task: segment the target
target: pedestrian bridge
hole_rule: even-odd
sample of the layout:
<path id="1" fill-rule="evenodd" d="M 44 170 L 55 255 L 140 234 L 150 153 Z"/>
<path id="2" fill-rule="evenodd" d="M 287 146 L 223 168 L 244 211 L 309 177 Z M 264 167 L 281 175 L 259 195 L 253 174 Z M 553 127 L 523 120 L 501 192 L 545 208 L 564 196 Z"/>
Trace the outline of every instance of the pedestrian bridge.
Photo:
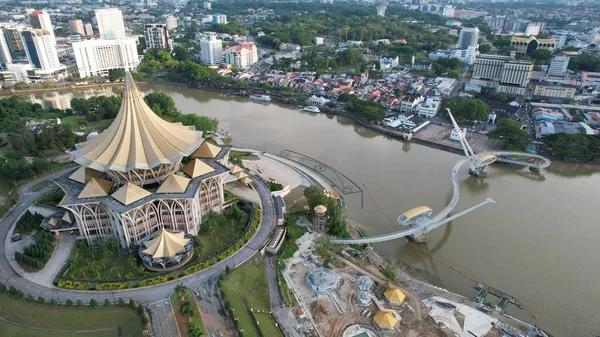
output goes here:
<path id="1" fill-rule="evenodd" d="M 453 195 L 451 200 L 447 206 L 436 215 L 427 219 L 427 221 L 418 221 L 415 226 L 397 232 L 386 234 L 373 236 L 357 239 L 337 239 L 331 240 L 332 243 L 341 244 L 359 244 L 383 242 L 400 238 L 412 235 L 417 236 L 428 232 L 486 204 L 495 202 L 489 198 L 482 202 L 450 217 L 446 218 L 454 209 L 458 202 L 460 195 L 460 191 L 458 179 L 458 172 L 463 165 L 468 164 L 478 167 L 486 166 L 494 162 L 500 162 L 518 166 L 527 167 L 534 170 L 539 170 L 548 167 L 551 161 L 545 157 L 533 154 L 507 151 L 493 151 L 470 156 L 464 157 L 456 163 L 452 171 L 451 178 L 453 189 Z M 426 212 L 427 206 L 422 206 L 406 212 L 400 216 L 399 220 L 400 224 L 407 224 L 409 219 L 405 214 L 416 216 Z M 479 162 L 481 166 L 477 165 Z M 401 219 L 403 217 L 408 219 Z"/>

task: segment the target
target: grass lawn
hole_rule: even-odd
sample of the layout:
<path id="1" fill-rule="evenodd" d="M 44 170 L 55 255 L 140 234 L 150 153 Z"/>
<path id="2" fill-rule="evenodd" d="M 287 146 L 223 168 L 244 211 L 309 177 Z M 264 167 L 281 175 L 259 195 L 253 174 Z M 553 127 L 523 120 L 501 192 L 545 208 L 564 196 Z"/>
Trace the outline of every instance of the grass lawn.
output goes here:
<path id="1" fill-rule="evenodd" d="M 289 213 L 292 213 L 303 212 L 305 208 L 308 204 L 308 202 L 306 198 L 302 198 L 294 204 L 289 208 Z"/>
<path id="2" fill-rule="evenodd" d="M 278 337 L 284 337 L 280 329 L 276 326 L 275 321 L 272 315 L 267 313 L 254 313 L 254 315 L 259 322 L 259 327 L 263 335 L 263 336 Z"/>
<path id="3" fill-rule="evenodd" d="M 182 337 L 189 337 L 188 318 L 181 314 L 181 306 L 182 302 L 177 294 L 173 293 L 171 296 L 171 300 L 173 308 L 179 329 Z M 186 300 L 191 302 L 194 309 L 194 313 L 193 320 L 201 324 L 203 328 L 203 334 L 206 334 L 206 331 L 202 322 L 198 305 L 195 298 L 191 292 L 186 289 L 184 296 L 184 301 Z"/>
<path id="4" fill-rule="evenodd" d="M 244 336 L 255 337 L 260 335 L 253 321 L 254 319 L 246 309 L 244 302 L 250 307 L 257 309 L 270 309 L 270 302 L 268 290 L 268 282 L 263 261 L 256 266 L 251 263 L 247 263 L 231 272 L 223 281 L 222 288 L 225 293 L 225 300 L 229 302 L 238 319 L 239 329 L 244 329 Z M 270 328 L 266 327 L 260 327 L 264 330 L 278 329 L 274 326 Z M 264 324 L 269 325 L 268 321 Z"/>
<path id="5" fill-rule="evenodd" d="M 22 328 L 8 324 L 4 322 L 0 321 L 0 332 L 3 337 L 118 337 L 118 332 L 114 330 L 98 332 L 80 333 L 75 333 L 53 332 L 41 331 L 30 329 Z"/>
<path id="6" fill-rule="evenodd" d="M 72 309 L 46 307 L 27 303 L 2 294 L 0 298 L 0 316 L 12 322 L 32 327 L 69 331 L 82 330 L 89 330 L 116 327 L 120 327 L 122 336 L 137 337 L 142 337 L 142 327 L 141 318 L 136 311 L 128 308 L 122 308 Z M 59 336 L 110 337 L 117 336 L 116 331 L 109 331 L 80 334 L 50 333 L 19 328 L 4 323 L 0 325 L 0 333 L 1 337 L 14 336 L 21 336 L 50 337 Z"/>
<path id="7" fill-rule="evenodd" d="M 69 116 L 62 119 L 61 118 L 61 122 L 67 124 L 71 126 L 73 130 L 78 131 L 89 132 L 93 130 L 100 132 L 109 127 L 113 120 L 114 119 L 101 120 L 99 121 L 89 122 L 88 126 L 84 130 L 80 130 L 78 126 L 78 120 L 86 118 L 83 116 L 73 116 Z"/>
<path id="8" fill-rule="evenodd" d="M 52 182 L 51 180 L 46 180 L 34 185 L 29 189 L 32 191 L 38 191 L 47 186 L 53 183 Z"/>
<path id="9" fill-rule="evenodd" d="M 5 179 L 1 179 L 3 180 L 0 180 L 0 196 L 7 196 L 8 194 L 8 193 L 14 185 L 12 182 Z"/>

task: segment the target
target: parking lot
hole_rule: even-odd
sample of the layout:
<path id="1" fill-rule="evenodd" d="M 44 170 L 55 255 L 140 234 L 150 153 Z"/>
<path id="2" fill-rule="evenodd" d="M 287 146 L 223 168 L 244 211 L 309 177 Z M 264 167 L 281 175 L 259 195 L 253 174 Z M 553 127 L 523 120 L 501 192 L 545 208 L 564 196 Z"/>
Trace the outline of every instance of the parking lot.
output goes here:
<path id="1" fill-rule="evenodd" d="M 457 149 L 461 149 L 460 142 L 450 139 L 450 134 L 453 128 L 450 126 L 445 126 L 431 123 L 418 131 L 413 137 L 415 138 L 432 142 L 442 145 L 452 147 Z M 502 143 L 502 141 L 494 139 L 489 139 L 487 135 L 476 132 L 467 131 L 466 138 L 474 152 L 477 153 L 499 149 Z"/>

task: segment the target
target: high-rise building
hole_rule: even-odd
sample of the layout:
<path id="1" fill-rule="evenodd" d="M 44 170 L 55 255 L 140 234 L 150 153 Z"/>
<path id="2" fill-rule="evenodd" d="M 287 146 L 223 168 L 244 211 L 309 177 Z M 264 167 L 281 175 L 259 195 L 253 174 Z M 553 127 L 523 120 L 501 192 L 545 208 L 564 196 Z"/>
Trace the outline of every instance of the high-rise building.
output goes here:
<path id="1" fill-rule="evenodd" d="M 10 61 L 6 62 L 6 63 L 22 61 L 27 61 L 27 55 L 22 37 L 21 35 L 22 27 L 3 27 L 1 30 L 4 43 L 8 50 L 7 56 L 3 56 L 3 60 L 8 60 L 8 56 L 10 56 Z"/>
<path id="2" fill-rule="evenodd" d="M 218 13 L 218 14 L 213 15 L 213 23 L 218 24 L 226 24 L 228 23 L 227 16 L 223 14 Z"/>
<path id="3" fill-rule="evenodd" d="M 74 19 L 69 21 L 69 28 L 71 33 L 74 34 L 82 35 L 86 35 L 84 30 L 84 26 L 82 20 L 76 19 Z"/>
<path id="4" fill-rule="evenodd" d="M 250 43 L 244 43 L 240 45 L 233 46 L 226 48 L 225 53 L 225 62 L 230 65 L 237 68 L 244 68 L 252 65 L 258 61 L 258 57 L 257 48 L 254 43 L 248 42 Z"/>
<path id="5" fill-rule="evenodd" d="M 479 30 L 477 27 L 469 28 L 468 27 L 462 29 L 460 33 L 457 45 L 457 49 L 465 50 L 469 47 L 473 47 L 477 48 L 479 36 Z"/>
<path id="6" fill-rule="evenodd" d="M 493 30 L 499 29 L 503 27 L 505 22 L 505 18 L 503 17 L 487 17 L 486 19 L 485 17 L 486 24 Z"/>
<path id="7" fill-rule="evenodd" d="M 107 76 L 110 69 L 117 69 L 134 70 L 139 64 L 139 60 L 137 51 L 136 38 L 129 38 L 106 40 L 90 40 L 73 43 L 73 49 L 80 77 L 84 78 L 92 76 Z"/>
<path id="8" fill-rule="evenodd" d="M 529 23 L 526 27 L 524 32 L 525 36 L 535 36 L 539 35 L 541 28 L 541 23 Z"/>
<path id="9" fill-rule="evenodd" d="M 96 18 L 99 32 L 101 39 L 105 40 L 118 39 L 125 38 L 126 36 L 123 18 L 121 9 L 115 8 L 106 8 L 104 9 L 99 9 L 95 11 Z"/>
<path id="10" fill-rule="evenodd" d="M 25 30 L 21 32 L 21 35 L 23 40 L 29 63 L 35 68 L 44 71 L 52 71 L 62 68 L 58 58 L 56 47 L 56 41 L 54 35 L 47 31 L 48 30 L 35 29 L 31 30 Z"/>
<path id="11" fill-rule="evenodd" d="M 570 57 L 566 56 L 555 56 L 552 60 L 549 66 L 548 71 L 548 75 L 553 76 L 563 76 L 567 72 L 568 66 L 570 59 Z"/>
<path id="12" fill-rule="evenodd" d="M 53 28 L 51 22 L 50 16 L 47 12 L 39 10 L 40 11 L 34 11 L 29 15 L 30 23 L 34 29 L 46 30 L 54 37 L 54 33 Z"/>
<path id="13" fill-rule="evenodd" d="M 84 31 L 86 36 L 90 36 L 94 35 L 93 28 L 91 23 L 86 23 L 84 26 Z"/>
<path id="14" fill-rule="evenodd" d="M 177 18 L 174 16 L 168 16 L 166 19 L 166 21 L 167 29 L 172 30 L 177 28 Z"/>
<path id="15" fill-rule="evenodd" d="M 204 38 L 200 40 L 201 55 L 201 62 L 207 65 L 217 65 L 223 62 L 223 55 L 222 40 L 218 39 L 214 35 L 210 35 L 208 38 Z"/>
<path id="16" fill-rule="evenodd" d="M 472 84 L 476 84 L 488 87 L 494 88 L 499 92 L 510 94 L 521 95 L 525 94 L 525 88 L 529 81 L 533 67 L 533 63 L 529 61 L 517 60 L 508 56 L 486 55 L 478 55 L 475 60 L 472 79 Z"/>
<path id="17" fill-rule="evenodd" d="M 207 1 L 203 2 L 203 8 L 206 9 L 212 9 L 212 5 L 211 2 Z"/>
<path id="18" fill-rule="evenodd" d="M 144 24 L 144 29 L 146 44 L 146 49 L 165 49 L 172 50 L 173 46 L 172 41 L 169 36 L 169 32 L 166 24 Z"/>
<path id="19" fill-rule="evenodd" d="M 381 3 L 377 3 L 376 7 L 377 11 L 377 16 L 385 17 L 385 12 L 387 8 L 388 4 L 385 2 L 379 2 Z"/>

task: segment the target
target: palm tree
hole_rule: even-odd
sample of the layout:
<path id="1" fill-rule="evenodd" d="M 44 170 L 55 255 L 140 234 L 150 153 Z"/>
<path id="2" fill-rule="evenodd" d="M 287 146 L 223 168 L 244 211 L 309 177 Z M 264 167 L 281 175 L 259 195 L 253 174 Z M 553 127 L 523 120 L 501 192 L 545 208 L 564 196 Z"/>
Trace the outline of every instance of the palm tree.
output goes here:
<path id="1" fill-rule="evenodd" d="M 179 297 L 181 302 L 185 301 L 184 300 L 184 293 L 186 289 L 186 288 L 182 283 L 178 283 L 175 288 L 175 292 Z"/>
<path id="2" fill-rule="evenodd" d="M 121 275 L 123 271 L 123 267 L 119 265 L 117 265 L 113 267 L 113 272 L 117 274 L 119 279 L 123 278 L 122 277 Z"/>
<path id="3" fill-rule="evenodd" d="M 192 304 L 188 301 L 185 302 L 184 301 L 181 307 L 181 313 L 183 316 L 187 316 L 190 322 L 191 322 L 194 316 L 194 310 Z"/>
<path id="4" fill-rule="evenodd" d="M 203 330 L 201 325 L 197 322 L 189 322 L 188 328 L 190 333 L 190 336 L 194 337 L 198 337 L 203 335 Z"/>

